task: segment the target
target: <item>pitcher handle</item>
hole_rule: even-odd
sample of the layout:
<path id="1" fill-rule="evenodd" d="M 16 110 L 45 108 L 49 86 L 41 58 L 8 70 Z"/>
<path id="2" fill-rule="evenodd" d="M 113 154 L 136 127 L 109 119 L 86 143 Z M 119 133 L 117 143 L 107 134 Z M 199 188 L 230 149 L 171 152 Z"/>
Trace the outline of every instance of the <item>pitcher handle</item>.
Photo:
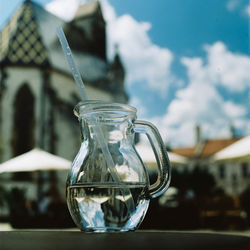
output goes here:
<path id="1" fill-rule="evenodd" d="M 171 169 L 170 164 L 166 150 L 163 142 L 158 130 L 152 123 L 144 121 L 138 120 L 137 119 L 134 123 L 135 125 L 134 129 L 136 133 L 141 133 L 146 134 L 155 155 L 156 160 L 158 168 L 158 176 L 157 181 L 153 184 L 149 186 L 149 193 L 152 198 L 155 198 L 159 196 L 165 192 L 168 188 L 170 183 L 171 175 Z"/>

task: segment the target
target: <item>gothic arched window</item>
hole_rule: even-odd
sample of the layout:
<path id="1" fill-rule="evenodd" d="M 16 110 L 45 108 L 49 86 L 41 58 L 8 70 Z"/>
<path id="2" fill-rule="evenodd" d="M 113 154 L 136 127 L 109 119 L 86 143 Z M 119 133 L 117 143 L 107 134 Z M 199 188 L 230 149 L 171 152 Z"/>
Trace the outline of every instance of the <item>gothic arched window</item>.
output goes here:
<path id="1" fill-rule="evenodd" d="M 14 114 L 12 138 L 13 154 L 15 156 L 22 154 L 30 150 L 34 147 L 34 97 L 28 85 L 25 82 L 18 91 L 15 98 L 14 107 Z"/>

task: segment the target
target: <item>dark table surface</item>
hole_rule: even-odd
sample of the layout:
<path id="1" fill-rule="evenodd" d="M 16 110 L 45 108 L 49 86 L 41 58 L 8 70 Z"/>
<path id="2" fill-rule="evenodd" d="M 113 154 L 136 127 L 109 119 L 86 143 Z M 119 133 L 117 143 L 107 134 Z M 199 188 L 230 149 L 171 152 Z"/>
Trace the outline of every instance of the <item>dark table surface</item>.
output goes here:
<path id="1" fill-rule="evenodd" d="M 216 250 L 250 250 L 250 237 L 210 233 L 168 232 L 152 232 L 142 231 L 123 233 L 87 233 L 67 231 L 4 231 L 0 232 L 0 250 L 41 249 L 45 250 L 50 249 L 62 250 L 67 249 L 71 250 L 82 249 L 82 250 L 89 249 L 167 249 L 171 250 L 178 249 L 192 249 L 203 250 L 207 249 Z"/>

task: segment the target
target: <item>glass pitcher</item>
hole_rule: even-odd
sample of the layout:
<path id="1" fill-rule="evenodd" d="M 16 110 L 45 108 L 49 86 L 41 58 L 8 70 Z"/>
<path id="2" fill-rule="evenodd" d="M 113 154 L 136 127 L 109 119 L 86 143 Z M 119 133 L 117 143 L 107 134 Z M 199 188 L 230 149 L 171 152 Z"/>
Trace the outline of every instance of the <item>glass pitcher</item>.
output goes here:
<path id="1" fill-rule="evenodd" d="M 107 103 L 99 101 L 80 102 L 74 109 L 74 114 L 78 117 L 80 124 L 82 141 L 80 149 L 72 164 L 70 172 L 68 176 L 66 188 L 67 204 L 71 215 L 75 223 L 82 231 L 89 232 L 118 232 L 135 230 L 141 223 L 145 215 L 149 205 L 150 198 L 157 197 L 167 190 L 170 182 L 170 166 L 167 154 L 163 143 L 158 131 L 151 123 L 143 121 L 136 120 L 136 109 L 129 105 L 114 103 Z M 135 149 L 134 140 L 135 133 L 143 133 L 147 135 L 155 155 L 156 160 L 158 167 L 158 178 L 155 184 L 150 185 L 148 173 L 143 161 Z"/>

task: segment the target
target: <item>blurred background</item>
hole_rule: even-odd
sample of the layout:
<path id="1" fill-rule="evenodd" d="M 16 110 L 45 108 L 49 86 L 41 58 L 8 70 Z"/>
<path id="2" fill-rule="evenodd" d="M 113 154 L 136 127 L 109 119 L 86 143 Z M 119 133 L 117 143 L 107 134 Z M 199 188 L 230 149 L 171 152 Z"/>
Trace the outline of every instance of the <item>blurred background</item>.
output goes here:
<path id="1" fill-rule="evenodd" d="M 125 0 L 82 1 L 78 0 L 35 0 L 31 1 L 11 0 L 1 2 L 0 13 L 0 223 L 10 223 L 13 228 L 74 227 L 65 203 L 65 185 L 67 173 L 80 145 L 80 136 L 78 122 L 72 111 L 80 99 L 79 95 L 56 34 L 56 27 L 62 26 L 82 75 L 90 99 L 96 99 L 129 104 L 137 108 L 138 119 L 149 120 L 156 125 L 162 135 L 172 166 L 172 180 L 170 189 L 159 198 L 152 200 L 147 214 L 140 228 L 149 229 L 202 229 L 225 230 L 247 230 L 250 226 L 250 60 L 249 52 L 250 46 L 249 34 L 250 4 L 248 0 L 213 0 L 205 2 L 198 0 L 177 1 L 163 0 Z M 149 171 L 152 183 L 156 177 L 156 159 L 143 137 L 136 146 Z"/>

